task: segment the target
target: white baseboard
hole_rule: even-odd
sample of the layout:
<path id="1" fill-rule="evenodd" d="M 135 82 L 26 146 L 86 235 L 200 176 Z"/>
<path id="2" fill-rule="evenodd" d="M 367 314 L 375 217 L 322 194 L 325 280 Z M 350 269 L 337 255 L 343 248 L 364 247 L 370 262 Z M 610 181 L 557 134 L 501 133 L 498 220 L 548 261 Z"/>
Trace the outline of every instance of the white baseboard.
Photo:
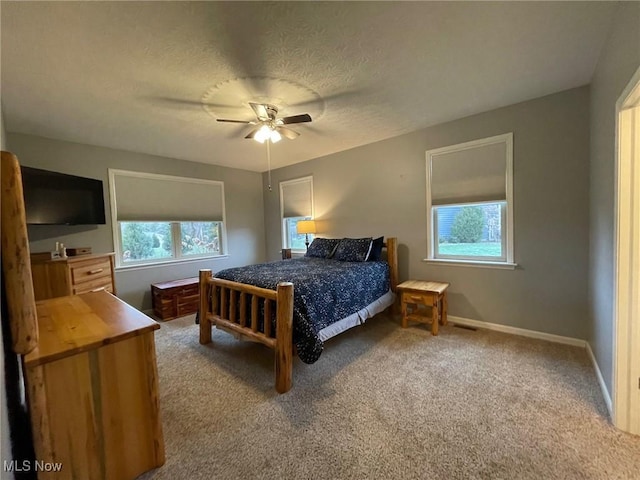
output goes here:
<path id="1" fill-rule="evenodd" d="M 448 320 L 453 323 L 476 328 L 492 330 L 516 335 L 545 340 L 557 343 L 565 344 L 584 348 L 588 344 L 585 340 L 542 332 L 504 325 L 469 319 L 449 315 Z"/>
<path id="2" fill-rule="evenodd" d="M 597 379 L 601 389 L 609 414 L 610 418 L 613 419 L 612 400 L 609 392 L 596 359 L 590 346 L 589 342 L 586 342 L 586 349 L 594 367 Z"/>

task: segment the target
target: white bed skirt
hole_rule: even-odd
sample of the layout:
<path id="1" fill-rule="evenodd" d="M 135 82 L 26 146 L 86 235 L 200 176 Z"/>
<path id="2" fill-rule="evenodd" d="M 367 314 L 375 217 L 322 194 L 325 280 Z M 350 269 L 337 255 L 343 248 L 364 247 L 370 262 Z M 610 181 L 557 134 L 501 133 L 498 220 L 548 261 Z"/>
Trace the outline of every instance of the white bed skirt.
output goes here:
<path id="1" fill-rule="evenodd" d="M 390 289 L 387 293 L 359 311 L 324 328 L 318 332 L 318 337 L 323 342 L 332 337 L 346 330 L 355 326 L 364 324 L 366 320 L 380 313 L 393 304 L 396 296 Z"/>

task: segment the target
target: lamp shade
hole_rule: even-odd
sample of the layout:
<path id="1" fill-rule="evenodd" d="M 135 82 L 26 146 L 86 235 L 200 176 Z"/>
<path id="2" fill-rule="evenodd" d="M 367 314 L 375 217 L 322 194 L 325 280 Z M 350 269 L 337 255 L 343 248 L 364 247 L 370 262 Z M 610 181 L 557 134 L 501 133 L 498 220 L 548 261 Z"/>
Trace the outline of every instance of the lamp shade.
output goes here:
<path id="1" fill-rule="evenodd" d="M 297 222 L 297 233 L 302 234 L 315 234 L 316 232 L 316 225 L 314 220 L 302 220 Z"/>

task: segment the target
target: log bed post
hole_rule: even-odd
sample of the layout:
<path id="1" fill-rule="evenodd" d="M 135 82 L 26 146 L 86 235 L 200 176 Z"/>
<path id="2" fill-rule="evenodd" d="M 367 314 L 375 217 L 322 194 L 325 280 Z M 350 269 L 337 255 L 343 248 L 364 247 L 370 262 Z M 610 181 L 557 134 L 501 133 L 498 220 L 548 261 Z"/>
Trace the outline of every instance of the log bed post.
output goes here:
<path id="1" fill-rule="evenodd" d="M 293 325 L 293 299 L 294 287 L 292 282 L 280 282 L 277 287 L 276 339 L 275 358 L 276 384 L 276 389 L 278 393 L 284 393 L 291 389 L 292 383 L 292 373 L 293 351 L 292 333 Z"/>
<path id="2" fill-rule="evenodd" d="M 200 331 L 199 340 L 200 344 L 206 344 L 211 343 L 212 327 L 208 317 L 209 311 L 209 303 L 210 301 L 208 292 L 209 290 L 209 281 L 212 277 L 212 271 L 208 269 L 202 269 L 199 273 L 199 296 L 200 294 L 199 310 L 198 314 Z"/>
<path id="3" fill-rule="evenodd" d="M 11 153 L 2 150 L 1 155 L 1 229 L 2 262 L 3 276 L 3 287 L 6 293 L 6 298 L 13 351 L 17 354 L 25 355 L 33 350 L 38 344 L 39 334 L 31 270 L 29 243 L 27 231 L 21 172 L 17 157 Z"/>
<path id="4" fill-rule="evenodd" d="M 386 245 L 387 243 L 387 262 L 389 266 L 390 270 L 390 286 L 392 291 L 396 293 L 396 288 L 398 284 L 398 269 L 397 246 L 397 237 L 387 238 Z"/>

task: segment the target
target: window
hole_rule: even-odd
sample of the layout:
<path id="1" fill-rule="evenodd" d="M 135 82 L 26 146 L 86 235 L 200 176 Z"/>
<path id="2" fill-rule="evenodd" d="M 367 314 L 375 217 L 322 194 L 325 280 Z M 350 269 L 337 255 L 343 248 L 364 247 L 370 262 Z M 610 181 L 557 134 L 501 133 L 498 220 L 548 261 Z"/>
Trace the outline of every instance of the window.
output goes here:
<path id="1" fill-rule="evenodd" d="M 120 222 L 120 232 L 121 248 L 120 250 L 122 263 L 127 263 L 151 260 L 155 260 L 170 259 L 174 257 L 173 250 L 173 245 L 171 232 L 172 224 L 167 222 Z"/>
<path id="2" fill-rule="evenodd" d="M 182 256 L 215 255 L 220 255 L 220 240 L 221 222 L 180 222 L 179 224 L 181 243 L 181 252 Z"/>
<path id="3" fill-rule="evenodd" d="M 224 187 L 223 182 L 109 169 L 111 204 L 117 263 L 119 267 L 132 265 L 147 264 L 223 255 L 225 233 L 224 222 Z"/>
<path id="4" fill-rule="evenodd" d="M 427 151 L 427 200 L 428 260 L 513 265 L 512 155 L 512 133 Z"/>
<path id="5" fill-rule="evenodd" d="M 310 220 L 309 216 L 304 217 L 293 217 L 284 219 L 284 232 L 285 230 L 283 248 L 290 248 L 294 251 L 305 251 L 306 247 L 305 243 L 306 239 L 306 235 L 297 233 L 297 223 L 301 220 Z M 314 238 L 313 234 L 308 234 L 309 238 L 310 243 Z"/>
<path id="6" fill-rule="evenodd" d="M 288 181 L 280 182 L 280 198 L 282 229 L 282 248 L 290 248 L 295 252 L 304 252 L 306 248 L 305 243 L 306 239 L 306 235 L 297 233 L 297 223 L 301 220 L 308 220 L 313 218 L 313 181 L 311 176 Z M 313 240 L 314 234 L 308 234 L 309 243 Z"/>

